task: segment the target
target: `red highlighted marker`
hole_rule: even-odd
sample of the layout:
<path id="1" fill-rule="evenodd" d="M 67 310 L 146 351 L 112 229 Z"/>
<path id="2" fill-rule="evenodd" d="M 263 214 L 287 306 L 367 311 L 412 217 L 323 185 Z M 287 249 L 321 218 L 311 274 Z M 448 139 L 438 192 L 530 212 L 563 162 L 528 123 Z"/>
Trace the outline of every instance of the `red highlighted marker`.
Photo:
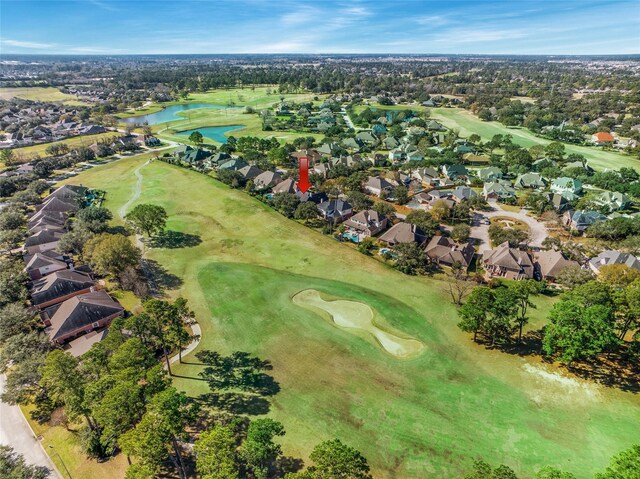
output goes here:
<path id="1" fill-rule="evenodd" d="M 308 179 L 309 161 L 308 157 L 299 157 L 299 180 L 297 185 L 299 189 L 304 194 L 309 188 L 311 186 Z"/>

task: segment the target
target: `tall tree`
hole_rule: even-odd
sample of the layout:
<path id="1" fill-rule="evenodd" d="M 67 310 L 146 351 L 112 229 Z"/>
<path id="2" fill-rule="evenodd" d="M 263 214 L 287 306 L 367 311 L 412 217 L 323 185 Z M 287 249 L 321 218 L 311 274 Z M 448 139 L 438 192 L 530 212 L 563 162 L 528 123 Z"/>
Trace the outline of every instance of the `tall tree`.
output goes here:
<path id="1" fill-rule="evenodd" d="M 140 250 L 134 246 L 132 242 L 125 236 L 118 234 L 113 235 L 111 234 L 103 233 L 92 238 L 84 245 L 84 256 L 97 273 L 105 275 L 111 274 L 117 275 L 123 271 L 128 267 L 138 265 L 141 257 Z"/>
<path id="2" fill-rule="evenodd" d="M 240 476 L 237 461 L 236 444 L 236 440 L 233 429 L 230 425 L 218 425 L 204 432 L 203 432 L 195 443 L 194 448 L 196 463 L 196 469 L 203 479 L 238 479 Z"/>
<path id="3" fill-rule="evenodd" d="M 282 453 L 281 446 L 273 441 L 274 437 L 285 435 L 284 425 L 272 419 L 267 418 L 254 420 L 249 426 L 246 438 L 241 449 L 241 454 L 256 479 L 268 479 L 271 475 L 275 468 L 277 460 Z"/>
<path id="4" fill-rule="evenodd" d="M 161 206 L 149 204 L 138 204 L 133 210 L 126 214 L 125 219 L 133 226 L 136 231 L 141 232 L 149 236 L 160 233 L 165 229 L 168 216 L 166 210 Z"/>
<path id="5" fill-rule="evenodd" d="M 530 296 L 539 294 L 542 290 L 543 284 L 537 281 L 530 279 L 532 280 L 523 280 L 514 282 L 510 287 L 515 293 L 518 303 L 518 313 L 517 317 L 518 333 L 518 341 L 522 341 L 522 333 L 524 325 L 528 322 L 528 317 L 527 315 L 529 308 L 536 308 L 535 304 L 531 301 Z"/>

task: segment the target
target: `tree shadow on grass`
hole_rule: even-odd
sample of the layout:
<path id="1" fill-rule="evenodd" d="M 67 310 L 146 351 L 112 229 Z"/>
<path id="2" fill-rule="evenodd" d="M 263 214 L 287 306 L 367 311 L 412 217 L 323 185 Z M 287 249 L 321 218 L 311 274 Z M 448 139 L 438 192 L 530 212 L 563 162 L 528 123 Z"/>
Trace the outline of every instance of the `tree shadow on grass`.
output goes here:
<path id="1" fill-rule="evenodd" d="M 541 331 L 530 331 L 523 334 L 521 341 L 515 340 L 510 343 L 495 344 L 494 348 L 509 354 L 521 356 L 527 356 L 540 355 L 542 352 L 542 335 Z"/>
<path id="2" fill-rule="evenodd" d="M 198 246 L 202 241 L 200 236 L 176 231 L 165 231 L 151 238 L 149 242 L 149 246 L 156 248 L 163 248 L 174 249 Z"/>
<path id="3" fill-rule="evenodd" d="M 152 291 L 161 295 L 165 289 L 176 289 L 183 285 L 182 279 L 168 271 L 156 261 L 149 259 L 144 259 L 143 269 L 149 281 Z"/>
<path id="4" fill-rule="evenodd" d="M 201 406 L 209 407 L 220 411 L 224 411 L 234 415 L 246 414 L 249 415 L 263 415 L 268 413 L 270 409 L 270 404 L 268 400 L 257 394 L 248 393 L 226 392 L 221 393 L 213 392 L 200 395 L 197 399 Z"/>

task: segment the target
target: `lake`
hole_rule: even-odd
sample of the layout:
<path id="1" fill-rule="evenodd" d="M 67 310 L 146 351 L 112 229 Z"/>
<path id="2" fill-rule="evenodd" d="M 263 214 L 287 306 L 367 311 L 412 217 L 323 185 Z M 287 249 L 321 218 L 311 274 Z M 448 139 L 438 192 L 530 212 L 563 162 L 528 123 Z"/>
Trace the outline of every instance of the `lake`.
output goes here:
<path id="1" fill-rule="evenodd" d="M 224 135 L 227 132 L 243 128 L 245 127 L 242 125 L 229 125 L 227 126 L 219 126 L 205 127 L 178 132 L 175 134 L 188 137 L 192 133 L 195 131 L 199 131 L 204 137 L 216 141 L 220 143 L 226 143 L 228 138 Z"/>
<path id="2" fill-rule="evenodd" d="M 190 104 L 181 104 L 169 106 L 158 112 L 144 115 L 134 116 L 118 120 L 128 124 L 136 124 L 141 125 L 146 122 L 149 125 L 154 125 L 167 122 L 186 119 L 187 118 L 176 114 L 180 112 L 195 109 L 202 109 L 204 108 L 215 109 L 238 108 L 236 107 L 229 107 L 224 105 L 201 103 L 194 103 Z"/>

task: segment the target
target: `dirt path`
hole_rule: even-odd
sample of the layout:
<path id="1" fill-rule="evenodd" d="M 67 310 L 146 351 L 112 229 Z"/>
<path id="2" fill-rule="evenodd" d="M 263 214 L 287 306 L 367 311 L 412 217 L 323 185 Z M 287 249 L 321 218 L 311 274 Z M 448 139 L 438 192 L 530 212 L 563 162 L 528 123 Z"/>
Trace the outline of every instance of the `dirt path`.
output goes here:
<path id="1" fill-rule="evenodd" d="M 128 209 L 140 196 L 142 188 L 143 177 L 140 171 L 143 167 L 149 164 L 151 160 L 148 160 L 133 171 L 137 179 L 137 181 L 135 185 L 133 194 L 130 197 L 125 204 L 123 204 L 119 211 L 119 216 L 124 219 Z"/>
<path id="2" fill-rule="evenodd" d="M 120 217 L 124 219 L 129 208 L 140 196 L 142 191 L 143 176 L 140 169 L 149 164 L 151 160 L 148 160 L 133 171 L 137 180 L 132 194 L 125 204 L 120 208 L 119 213 Z M 141 262 L 142 268 L 150 283 L 150 287 L 153 294 L 151 295 L 160 297 L 155 281 L 150 272 L 151 270 L 148 266 L 144 258 L 145 251 L 145 247 L 142 235 L 136 233 L 136 245 L 142 252 L 143 257 Z M 197 322 L 192 325 L 192 332 L 197 338 L 186 346 L 182 352 L 182 356 L 188 355 L 197 347 L 200 341 L 201 333 L 201 328 Z M 169 360 L 173 364 L 179 360 L 179 355 L 177 354 Z"/>

